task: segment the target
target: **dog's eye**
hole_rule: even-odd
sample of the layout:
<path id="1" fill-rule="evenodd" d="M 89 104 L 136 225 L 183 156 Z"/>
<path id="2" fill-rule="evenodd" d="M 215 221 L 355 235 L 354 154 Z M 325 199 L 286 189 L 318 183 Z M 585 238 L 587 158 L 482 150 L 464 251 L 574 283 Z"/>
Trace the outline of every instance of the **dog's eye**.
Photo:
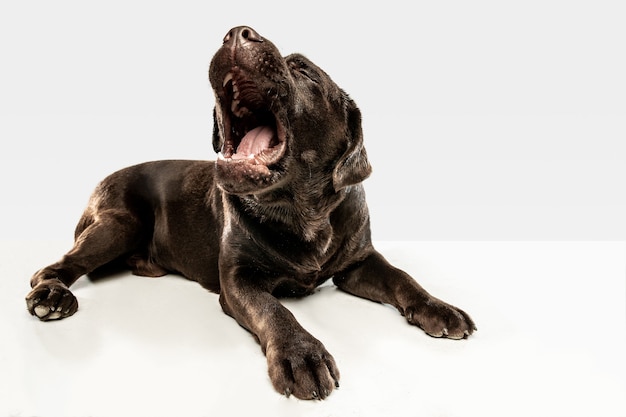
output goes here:
<path id="1" fill-rule="evenodd" d="M 309 68 L 302 62 L 291 61 L 290 65 L 291 69 L 296 71 L 296 73 L 302 75 L 312 82 L 317 83 L 319 82 L 319 80 L 316 73 Z"/>
<path id="2" fill-rule="evenodd" d="M 311 81 L 315 83 L 318 83 L 317 77 L 316 77 L 311 73 L 308 71 L 304 69 L 300 69 L 299 72 Z"/>

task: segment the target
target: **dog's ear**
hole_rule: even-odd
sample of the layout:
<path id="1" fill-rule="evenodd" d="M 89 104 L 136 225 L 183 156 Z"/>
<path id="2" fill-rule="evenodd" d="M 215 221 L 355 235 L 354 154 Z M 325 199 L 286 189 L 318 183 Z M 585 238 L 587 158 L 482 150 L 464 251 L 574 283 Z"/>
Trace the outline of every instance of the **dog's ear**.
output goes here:
<path id="1" fill-rule="evenodd" d="M 216 114 L 216 110 L 214 107 L 213 112 L 213 119 L 214 123 L 213 130 L 212 142 L 213 148 L 216 153 L 218 153 L 221 151 L 221 147 L 222 143 L 221 143 L 218 124 Z"/>
<path id="2" fill-rule="evenodd" d="M 345 96 L 347 103 L 348 135 L 349 140 L 347 149 L 338 162 L 333 171 L 333 185 L 336 192 L 348 186 L 359 183 L 366 179 L 371 173 L 372 169 L 367 157 L 363 141 L 363 135 L 361 123 L 361 115 L 360 111 L 352 100 Z"/>

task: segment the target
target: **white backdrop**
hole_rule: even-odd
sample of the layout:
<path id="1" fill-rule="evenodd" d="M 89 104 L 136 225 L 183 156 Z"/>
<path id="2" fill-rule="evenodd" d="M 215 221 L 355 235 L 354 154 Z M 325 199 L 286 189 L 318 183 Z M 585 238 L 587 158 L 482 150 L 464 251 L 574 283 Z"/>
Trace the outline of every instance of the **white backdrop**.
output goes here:
<path id="1" fill-rule="evenodd" d="M 2 216 L 0 233 L 5 237 L 69 237 L 94 185 L 107 174 L 128 164 L 162 158 L 213 159 L 210 143 L 212 96 L 207 79 L 208 63 L 230 26 L 248 24 L 273 41 L 285 53 L 302 52 L 327 71 L 359 104 L 363 112 L 365 137 L 374 172 L 366 184 L 376 240 L 585 240 L 626 240 L 626 79 L 624 10 L 619 1 L 431 2 L 354 2 L 318 1 L 310 3 L 259 1 L 216 2 L 200 1 L 155 2 L 128 0 L 102 3 L 79 1 L 11 1 L 0 4 L 0 111 Z"/>

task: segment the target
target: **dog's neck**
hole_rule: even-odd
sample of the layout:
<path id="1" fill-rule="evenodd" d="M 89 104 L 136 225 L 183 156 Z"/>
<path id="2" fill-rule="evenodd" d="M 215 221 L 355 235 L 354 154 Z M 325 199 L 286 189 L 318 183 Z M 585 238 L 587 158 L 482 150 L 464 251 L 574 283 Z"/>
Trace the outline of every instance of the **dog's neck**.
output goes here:
<path id="1" fill-rule="evenodd" d="M 331 222 L 331 215 L 344 198 L 344 191 L 336 192 L 327 188 L 324 192 L 313 192 L 317 187 L 298 187 L 297 191 L 283 189 L 271 191 L 258 195 L 239 197 L 240 201 L 248 213 L 257 217 L 262 224 L 283 229 L 298 237 L 305 242 L 313 242 L 322 243 L 321 247 L 328 247 L 322 241 L 330 241 L 333 234 Z"/>

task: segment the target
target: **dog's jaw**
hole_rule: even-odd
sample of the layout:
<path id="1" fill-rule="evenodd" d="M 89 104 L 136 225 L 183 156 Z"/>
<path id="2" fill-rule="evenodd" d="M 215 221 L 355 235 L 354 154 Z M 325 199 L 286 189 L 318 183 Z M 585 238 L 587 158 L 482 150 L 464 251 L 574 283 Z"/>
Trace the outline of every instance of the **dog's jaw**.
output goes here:
<path id="1" fill-rule="evenodd" d="M 222 84 L 221 104 L 219 110 L 223 124 L 222 135 L 223 136 L 221 149 L 218 154 L 218 158 L 223 161 L 270 166 L 277 163 L 283 157 L 286 146 L 286 132 L 284 124 L 272 108 L 271 97 L 264 96 L 255 82 L 242 75 L 240 70 L 236 67 L 226 75 Z"/>
<path id="2" fill-rule="evenodd" d="M 216 163 L 216 179 L 219 186 L 228 193 L 248 195 L 263 192 L 281 182 L 281 178 L 285 175 L 284 158 L 287 152 L 289 143 L 288 121 L 284 109 L 292 87 L 289 82 L 289 71 L 277 48 L 270 42 L 261 38 L 236 39 L 227 36 L 224 44 L 213 58 L 208 75 L 216 97 L 214 138 L 213 143 L 218 156 Z"/>
<path id="3" fill-rule="evenodd" d="M 225 191 L 232 194 L 255 194 L 266 191 L 270 188 L 278 185 L 286 174 L 283 161 L 287 148 L 287 132 L 282 123 L 276 121 L 273 125 L 261 124 L 257 126 L 251 125 L 239 134 L 235 125 L 242 121 L 233 116 L 229 109 L 216 109 L 216 115 L 217 123 L 223 125 L 220 129 L 221 146 L 216 163 L 216 179 L 219 186 Z"/>

